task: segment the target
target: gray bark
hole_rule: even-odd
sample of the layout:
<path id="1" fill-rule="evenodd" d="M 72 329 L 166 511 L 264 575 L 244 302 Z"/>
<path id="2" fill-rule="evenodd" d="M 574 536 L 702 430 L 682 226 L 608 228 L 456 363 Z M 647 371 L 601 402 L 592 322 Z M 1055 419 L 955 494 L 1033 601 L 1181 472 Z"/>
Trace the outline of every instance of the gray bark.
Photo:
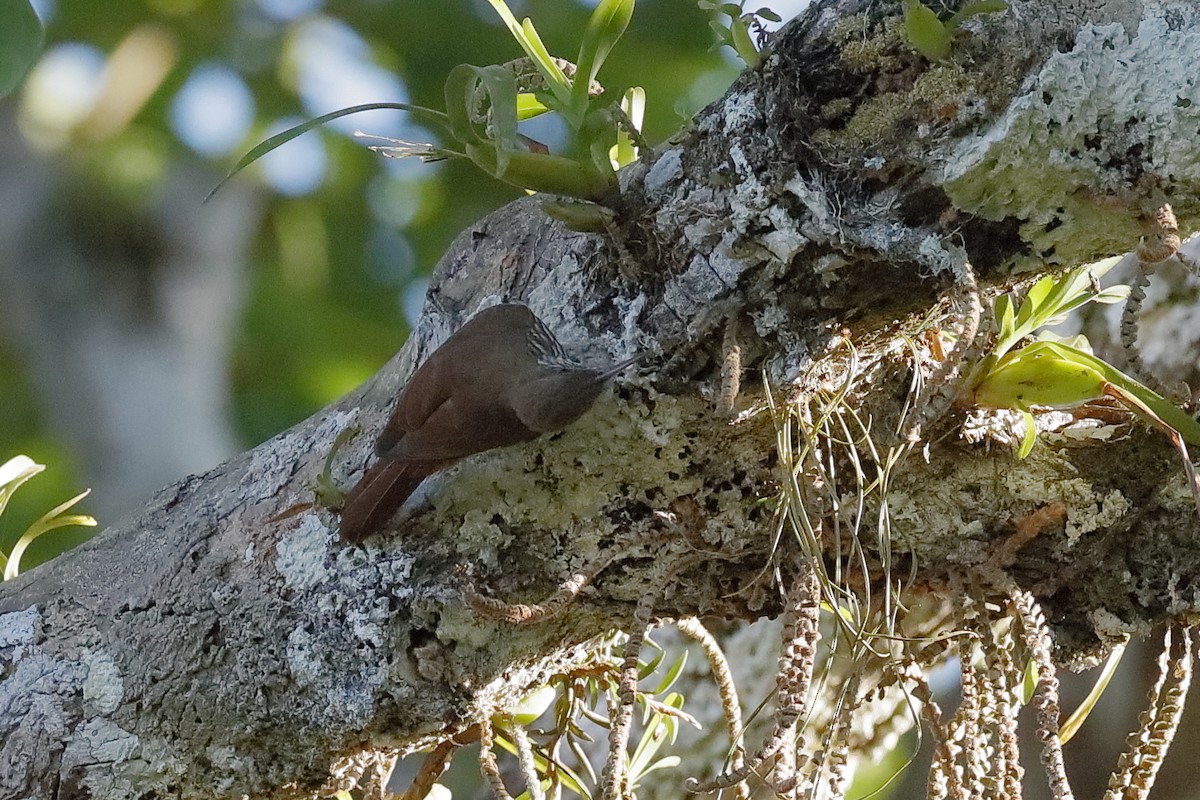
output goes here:
<path id="1" fill-rule="evenodd" d="M 934 304 L 953 287 L 954 258 L 966 253 L 987 292 L 1012 285 L 1018 276 L 1128 251 L 1158 204 L 1170 202 L 1189 231 L 1198 208 L 1200 85 L 1184 53 L 1200 52 L 1200 14 L 1189 2 L 1011 2 L 1007 12 L 975 18 L 955 42 L 957 67 L 930 64 L 895 45 L 872 50 L 898 4 L 849 0 L 820 4 L 779 36 L 765 68 L 744 76 L 688 130 L 623 175 L 616 239 L 570 233 L 540 214 L 536 197 L 508 206 L 459 237 L 434 274 L 426 310 L 409 343 L 367 386 L 252 451 L 161 491 L 140 513 L 58 560 L 0 588 L 2 793 L 14 797 L 300 797 L 352 779 L 392 752 L 413 753 L 509 706 L 525 691 L 584 657 L 594 639 L 625 623 L 648 586 L 659 590 L 658 615 L 751 620 L 778 612 L 779 596 L 760 576 L 776 548 L 770 499 L 778 490 L 776 431 L 768 413 L 746 414 L 733 424 L 714 413 L 726 320 L 743 318 L 743 409 L 764 405 L 760 369 L 780 399 L 843 380 L 847 366 L 839 331 L 847 331 L 868 377 L 851 399 L 883 429 L 894 424 L 912 374 L 897 337 L 925 315 L 953 328 L 953 303 Z M 1050 438 L 1020 463 L 1005 449 L 960 444 L 948 418 L 926 425 L 930 457 L 905 460 L 890 490 L 894 558 L 913 567 L 916 585 L 933 591 L 980 559 L 1016 518 L 1056 499 L 1067 503 L 1067 524 L 1017 553 L 1011 577 L 1040 593 L 1063 661 L 1084 659 L 1110 637 L 1195 608 L 1199 548 L 1189 546 L 1196 519 L 1177 458 L 1159 435 L 1136 425 L 1126 438 L 1067 447 Z M 413 366 L 475 309 L 500 299 L 526 301 L 580 358 L 599 361 L 642 349 L 669 354 L 655 370 L 625 378 L 589 415 L 560 435 L 475 457 L 428 483 L 384 535 L 350 549 L 336 542 L 337 512 L 307 503 L 335 436 L 352 425 L 360 432 L 334 459 L 334 477 L 347 484 L 369 460 L 370 443 Z M 602 552 L 623 555 L 567 613 L 547 624 L 515 629 L 473 613 L 461 600 L 461 565 L 499 598 L 534 601 Z"/>

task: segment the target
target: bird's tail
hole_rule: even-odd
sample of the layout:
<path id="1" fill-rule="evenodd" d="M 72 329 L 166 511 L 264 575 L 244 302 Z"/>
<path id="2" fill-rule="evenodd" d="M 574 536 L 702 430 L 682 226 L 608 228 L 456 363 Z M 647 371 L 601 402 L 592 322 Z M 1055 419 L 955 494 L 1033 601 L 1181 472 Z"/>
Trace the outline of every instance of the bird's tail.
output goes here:
<path id="1" fill-rule="evenodd" d="M 383 460 L 368 469 L 358 483 L 348 492 L 342 513 L 339 532 L 342 540 L 350 544 L 357 544 L 383 526 L 407 499 L 430 472 L 424 465 L 388 460 Z"/>

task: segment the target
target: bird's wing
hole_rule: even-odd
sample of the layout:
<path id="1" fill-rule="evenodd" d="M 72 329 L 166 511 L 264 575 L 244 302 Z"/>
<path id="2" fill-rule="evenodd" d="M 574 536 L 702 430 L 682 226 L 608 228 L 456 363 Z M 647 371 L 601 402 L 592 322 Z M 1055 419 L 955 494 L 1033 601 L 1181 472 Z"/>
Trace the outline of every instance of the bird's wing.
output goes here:
<path id="1" fill-rule="evenodd" d="M 408 431 L 382 456 L 402 462 L 420 462 L 456 459 L 487 450 L 530 440 L 537 437 L 538 433 L 526 427 L 507 404 L 488 402 L 465 408 L 454 398 L 450 398 L 440 406 L 418 427 Z"/>

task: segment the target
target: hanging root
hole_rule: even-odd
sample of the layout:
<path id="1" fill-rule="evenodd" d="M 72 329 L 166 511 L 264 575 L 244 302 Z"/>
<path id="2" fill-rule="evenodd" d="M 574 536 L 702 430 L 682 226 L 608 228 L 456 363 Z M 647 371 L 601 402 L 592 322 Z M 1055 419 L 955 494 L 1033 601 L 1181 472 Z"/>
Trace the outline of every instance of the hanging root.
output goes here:
<path id="1" fill-rule="evenodd" d="M 783 642 L 777 677 L 777 707 L 775 711 L 773 731 L 750 760 L 742 766 L 703 783 L 693 778 L 688 779 L 684 788 L 693 793 L 709 792 L 731 787 L 744 781 L 777 753 L 786 744 L 794 747 L 795 727 L 805 713 L 807 695 L 812 679 L 816 658 L 816 645 L 819 635 L 820 591 L 815 571 L 806 565 L 788 590 L 783 617 Z M 790 791 L 790 786 L 774 785 L 775 791 L 782 793 Z"/>
<path id="2" fill-rule="evenodd" d="M 968 797 L 984 797 L 983 779 L 990 770 L 986 761 L 987 737 L 982 725 L 983 708 L 987 702 L 986 689 L 973 663 L 974 639 L 964 636 L 960 641 L 959 655 L 961 700 L 953 721 L 951 736 L 962 756 L 964 789 Z"/>
<path id="3" fill-rule="evenodd" d="M 1026 649 L 1036 668 L 1038 677 L 1034 698 L 1037 714 L 1038 735 L 1043 745 L 1041 760 L 1047 775 L 1052 797 L 1056 800 L 1073 800 L 1073 794 L 1066 775 L 1061 743 L 1058 735 L 1060 712 L 1058 700 L 1058 680 L 1051 655 L 1051 640 L 1046 622 L 1040 607 L 1028 592 L 1017 590 L 1011 593 L 1009 598 L 1016 615 L 1021 637 Z"/>
<path id="4" fill-rule="evenodd" d="M 994 742 L 993 759 L 994 767 L 988 771 L 988 777 L 996 785 L 989 787 L 989 795 L 1020 800 L 1023 771 L 1019 758 L 1018 714 L 1020 706 L 1015 695 L 1014 687 L 1019 677 L 1013 652 L 1014 642 L 1010 634 L 993 635 L 990 617 L 981 619 L 975 629 L 981 638 L 984 661 L 983 679 L 984 695 L 991 700 L 983 710 L 983 725 L 990 730 Z"/>
<path id="5" fill-rule="evenodd" d="M 862 707 L 862 699 L 859 695 L 862 674 L 856 670 L 850 676 L 824 738 L 825 742 L 821 759 L 816 765 L 819 770 L 821 762 L 828 766 L 828 797 L 832 800 L 838 800 L 844 797 L 850 785 L 852 774 L 847 768 L 851 741 L 851 726 L 855 713 Z"/>
<path id="6" fill-rule="evenodd" d="M 494 731 L 490 720 L 484 720 L 480 725 L 480 746 L 479 761 L 481 772 L 494 794 L 497 800 L 513 800 L 503 782 L 493 750 L 494 744 Z"/>
<path id="7" fill-rule="evenodd" d="M 545 795 L 542 789 L 541 780 L 537 772 L 535 757 L 532 745 L 524 728 L 514 720 L 510 718 L 509 725 L 513 742 L 517 750 L 519 762 L 530 800 L 545 800 Z"/>
<path id="8" fill-rule="evenodd" d="M 1104 800 L 1144 800 L 1148 795 L 1178 727 L 1191 677 L 1192 665 L 1192 628 L 1179 624 L 1172 624 L 1165 632 L 1163 649 L 1158 660 L 1159 674 L 1149 696 L 1149 704 L 1139 717 L 1139 727 L 1129 738 L 1128 750 L 1120 757 L 1117 769 L 1110 778 Z"/>
<path id="9" fill-rule="evenodd" d="M 741 717 L 741 707 L 736 686 L 729 663 L 720 645 L 708 630 L 694 616 L 677 620 L 675 627 L 699 643 L 705 654 L 718 689 L 731 747 L 730 767 L 736 771 L 743 766 L 745 753 L 742 743 L 743 727 Z M 749 800 L 749 787 L 743 782 L 734 786 L 736 800 Z"/>
<path id="10" fill-rule="evenodd" d="M 913 420 L 904 433 L 903 440 L 915 444 L 920 440 L 923 427 L 943 417 L 950 409 L 960 392 L 964 378 L 969 378 L 969 372 L 965 377 L 961 368 L 973 360 L 981 343 L 976 341 L 982 316 L 982 305 L 978 286 L 972 266 L 963 254 L 955 254 L 959 272 L 956 276 L 960 304 L 963 308 L 961 328 L 957 340 L 938 369 L 926 380 L 927 394 L 913 411 Z"/>
<path id="11" fill-rule="evenodd" d="M 927 795 L 928 800 L 941 800 L 946 797 L 957 799 L 965 796 L 958 771 L 955 766 L 956 751 L 949 735 L 940 706 L 936 701 L 922 669 L 915 664 L 911 664 L 902 671 L 903 677 L 915 684 L 911 695 L 921 702 L 922 712 L 934 743 L 934 749 L 928 782 Z"/>
<path id="12" fill-rule="evenodd" d="M 636 698 L 641 647 L 649 627 L 655 604 L 659 596 L 656 589 L 643 596 L 635 610 L 625 648 L 618 688 L 618 702 L 610 707 L 609 751 L 608 760 L 603 772 L 601 798 L 605 800 L 620 800 L 629 796 L 626 771 L 626 752 Z"/>
<path id="13" fill-rule="evenodd" d="M 1130 283 L 1130 292 L 1123 309 L 1119 328 L 1120 342 L 1131 371 L 1143 384 L 1167 398 L 1177 394 L 1164 385 L 1151 373 L 1143 362 L 1138 342 L 1138 316 L 1146 296 L 1146 288 L 1150 281 L 1150 275 L 1157 266 L 1177 255 L 1181 246 L 1177 221 L 1170 205 L 1165 203 L 1155 215 L 1156 232 L 1149 240 L 1143 239 L 1136 250 L 1138 268 Z"/>

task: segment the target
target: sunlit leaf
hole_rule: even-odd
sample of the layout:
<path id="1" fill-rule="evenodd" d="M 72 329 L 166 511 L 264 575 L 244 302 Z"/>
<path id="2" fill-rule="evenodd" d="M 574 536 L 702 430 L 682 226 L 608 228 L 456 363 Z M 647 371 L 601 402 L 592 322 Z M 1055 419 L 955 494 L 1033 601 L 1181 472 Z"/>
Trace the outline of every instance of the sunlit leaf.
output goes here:
<path id="1" fill-rule="evenodd" d="M 634 10 L 634 0 L 601 0 L 593 12 L 584 32 L 577 60 L 577 71 L 571 99 L 572 107 L 582 109 L 586 104 L 590 86 L 614 46 L 626 30 Z"/>
<path id="2" fill-rule="evenodd" d="M 440 124 L 445 124 L 447 120 L 446 115 L 436 110 L 404 103 L 381 102 L 358 105 L 341 109 L 316 117 L 273 136 L 260 143 L 243 156 L 223 179 L 206 195 L 205 202 L 209 199 L 232 178 L 242 170 L 268 153 L 311 130 L 331 121 L 360 112 L 375 110 L 397 110 L 408 111 Z"/>

